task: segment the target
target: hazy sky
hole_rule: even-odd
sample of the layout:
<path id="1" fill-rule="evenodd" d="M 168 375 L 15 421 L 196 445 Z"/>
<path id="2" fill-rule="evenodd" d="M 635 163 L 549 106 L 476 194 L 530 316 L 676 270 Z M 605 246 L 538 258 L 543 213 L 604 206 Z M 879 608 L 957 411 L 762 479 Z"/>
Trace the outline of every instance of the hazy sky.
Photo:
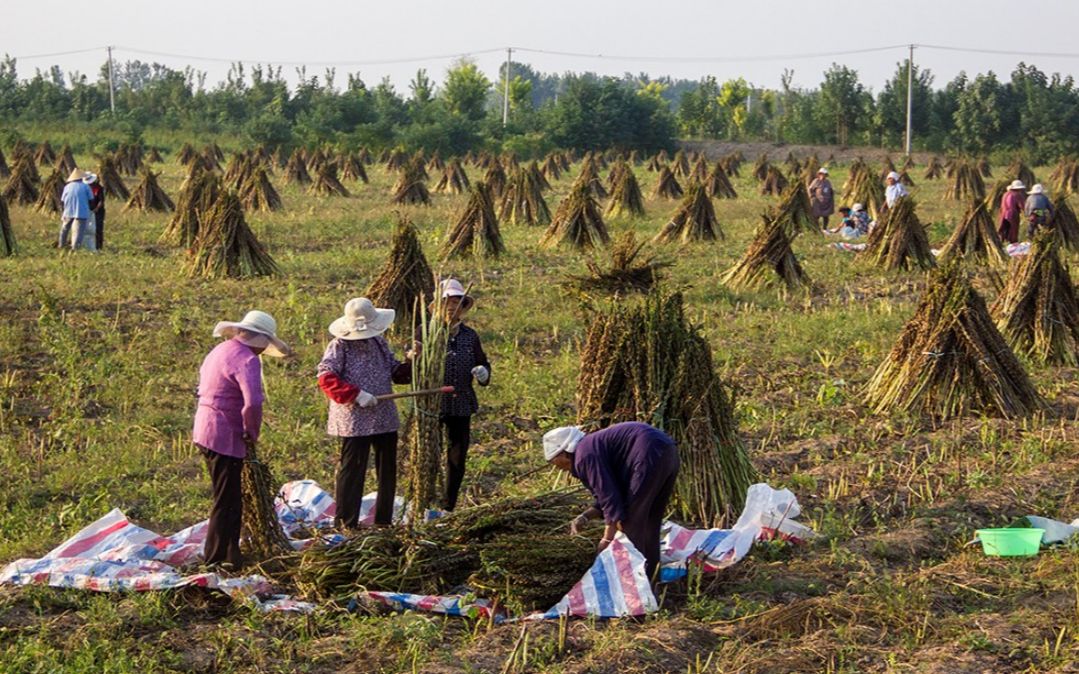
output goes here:
<path id="1" fill-rule="evenodd" d="M 178 68 L 189 65 L 208 72 L 207 85 L 223 80 L 228 63 L 134 53 L 125 48 L 252 62 L 309 62 L 308 74 L 322 74 L 325 62 L 338 64 L 338 85 L 347 81 L 344 73 L 358 71 L 370 87 L 388 74 L 402 93 L 418 67 L 440 80 L 453 58 L 433 58 L 470 52 L 489 77 L 495 75 L 505 53 L 475 53 L 514 47 L 612 56 L 604 59 L 521 52 L 513 57 L 543 72 L 585 71 L 619 75 L 627 71 L 696 79 L 708 73 L 722 80 L 741 75 L 757 86 L 778 87 L 783 68 L 794 69 L 796 86 L 814 86 L 832 61 L 856 67 L 863 82 L 877 91 L 906 55 L 905 48 L 828 57 L 804 55 L 914 43 L 989 50 L 1075 53 L 1073 57 L 1005 55 L 918 49 L 914 61 L 932 70 L 940 87 L 962 70 L 973 73 L 992 69 L 1005 79 L 1020 59 L 1049 72 L 1079 74 L 1079 48 L 1074 37 L 1079 21 L 1079 2 L 1072 0 L 946 0 L 901 2 L 756 0 L 693 2 L 655 0 L 514 2 L 510 0 L 345 2 L 321 0 L 293 1 L 185 0 L 181 2 L 102 0 L 84 4 L 49 0 L 4 0 L 0 21 L 0 51 L 18 57 L 116 45 L 116 59 L 156 61 Z M 19 60 L 21 77 L 52 64 L 95 75 L 105 57 L 103 51 Z M 432 56 L 409 63 L 372 63 Z M 283 72 L 294 82 L 294 67 L 288 64 Z M 80 17 L 85 19 L 85 31 L 74 31 Z M 761 59 L 777 55 L 802 55 L 797 58 Z"/>

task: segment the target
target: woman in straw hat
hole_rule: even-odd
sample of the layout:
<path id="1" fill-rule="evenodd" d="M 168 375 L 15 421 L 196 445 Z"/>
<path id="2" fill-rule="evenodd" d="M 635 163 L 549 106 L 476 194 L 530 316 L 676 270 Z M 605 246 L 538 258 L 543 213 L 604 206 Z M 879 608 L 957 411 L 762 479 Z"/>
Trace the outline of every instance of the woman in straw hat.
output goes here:
<path id="1" fill-rule="evenodd" d="M 387 525 L 391 523 L 396 486 L 396 458 L 399 422 L 396 406 L 392 401 L 379 401 L 377 396 L 392 393 L 392 383 L 408 383 L 411 378 L 411 365 L 397 360 L 383 334 L 394 321 L 394 310 L 376 308 L 368 298 L 353 298 L 345 305 L 344 314 L 328 327 L 334 338 L 327 347 L 317 369 L 319 386 L 329 398 L 328 435 L 341 438 L 340 462 L 336 479 L 336 520 L 339 526 L 355 528 L 358 524 L 365 477 L 370 451 L 374 449 L 378 487 L 374 519 L 376 525 Z"/>
<path id="2" fill-rule="evenodd" d="M 86 172 L 76 168 L 72 172 L 67 179 L 61 198 L 63 204 L 62 219 L 58 240 L 58 248 L 63 249 L 69 246 L 74 250 L 82 246 L 91 211 L 90 206 L 90 201 L 92 197 L 90 187 L 83 182 Z"/>
<path id="3" fill-rule="evenodd" d="M 260 311 L 249 311 L 240 322 L 218 322 L 212 335 L 227 338 L 207 355 L 201 366 L 197 405 L 192 440 L 204 456 L 211 479 L 213 500 L 210 513 L 204 550 L 204 561 L 208 564 L 229 564 L 236 567 L 242 563 L 239 542 L 242 523 L 242 503 L 241 480 L 243 462 L 249 446 L 257 442 L 260 431 L 264 398 L 260 354 L 283 358 L 290 350 L 276 335 L 276 323 L 270 315 Z"/>
<path id="4" fill-rule="evenodd" d="M 1025 204 L 1026 198 L 1025 191 L 1027 186 L 1020 180 L 1016 179 L 1009 185 L 1008 189 L 1002 197 L 1000 205 L 1000 218 L 998 234 L 1004 243 L 1017 243 L 1019 238 L 1020 220 Z"/>

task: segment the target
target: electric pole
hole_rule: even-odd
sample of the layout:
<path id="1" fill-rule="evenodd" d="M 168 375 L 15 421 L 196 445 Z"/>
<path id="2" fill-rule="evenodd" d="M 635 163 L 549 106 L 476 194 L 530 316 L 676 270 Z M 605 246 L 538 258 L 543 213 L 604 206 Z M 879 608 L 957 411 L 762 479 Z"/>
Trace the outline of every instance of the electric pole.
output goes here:
<path id="1" fill-rule="evenodd" d="M 507 125 L 508 121 L 509 105 L 509 81 L 512 56 L 512 48 L 507 48 L 507 55 L 504 70 L 504 86 L 503 109 L 503 128 Z"/>
<path id="2" fill-rule="evenodd" d="M 113 49 L 112 45 L 107 47 L 108 59 L 108 77 L 110 100 L 110 109 L 111 113 L 115 114 L 115 99 L 114 76 L 113 60 L 112 53 Z"/>
<path id="3" fill-rule="evenodd" d="M 913 78 L 912 74 L 913 68 L 913 56 L 914 44 L 909 45 L 908 69 L 907 88 L 906 113 L 905 153 L 909 157 L 912 151 L 912 86 Z"/>

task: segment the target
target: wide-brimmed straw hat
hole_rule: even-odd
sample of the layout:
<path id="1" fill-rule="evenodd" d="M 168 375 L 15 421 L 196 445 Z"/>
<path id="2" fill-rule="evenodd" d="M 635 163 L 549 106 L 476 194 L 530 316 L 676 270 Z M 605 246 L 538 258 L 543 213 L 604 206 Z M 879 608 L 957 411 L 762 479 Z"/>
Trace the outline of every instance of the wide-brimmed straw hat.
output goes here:
<path id="1" fill-rule="evenodd" d="M 82 180 L 85 184 L 92 184 L 98 180 L 98 176 L 92 172 L 86 172 Z"/>
<path id="2" fill-rule="evenodd" d="M 1009 185 L 1008 190 L 1025 190 L 1026 187 L 1022 180 L 1016 179 Z"/>
<path id="3" fill-rule="evenodd" d="M 276 336 L 276 321 L 269 314 L 256 310 L 248 312 L 240 322 L 221 321 L 215 327 L 213 333 L 215 337 L 231 338 L 240 335 L 245 344 L 257 348 L 264 348 L 267 355 L 281 357 L 288 355 L 291 351 L 287 345 Z M 241 330 L 257 334 L 260 338 L 243 337 Z"/>
<path id="4" fill-rule="evenodd" d="M 367 298 L 353 298 L 346 303 L 344 309 L 344 315 L 334 321 L 329 327 L 329 332 L 336 337 L 346 340 L 358 340 L 371 338 L 379 335 L 386 331 L 394 321 L 395 313 L 394 309 L 379 309 Z"/>
<path id="5" fill-rule="evenodd" d="M 1044 194 L 1044 189 L 1042 184 L 1034 184 L 1031 189 L 1028 193 L 1030 195 L 1040 194 Z"/>
<path id="6" fill-rule="evenodd" d="M 68 177 L 66 181 L 67 182 L 81 181 L 87 174 L 86 172 L 80 169 L 75 168 Z"/>
<path id="7" fill-rule="evenodd" d="M 572 454 L 581 440 L 585 437 L 585 433 L 577 426 L 566 426 L 551 430 L 543 436 L 543 448 L 545 460 L 550 461 L 560 453 L 564 452 Z"/>

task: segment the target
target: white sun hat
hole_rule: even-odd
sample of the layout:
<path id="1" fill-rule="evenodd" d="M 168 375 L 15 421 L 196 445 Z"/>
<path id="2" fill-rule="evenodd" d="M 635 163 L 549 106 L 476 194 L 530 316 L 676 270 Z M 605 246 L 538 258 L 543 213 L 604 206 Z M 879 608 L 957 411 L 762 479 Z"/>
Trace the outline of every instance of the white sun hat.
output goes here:
<path id="1" fill-rule="evenodd" d="M 329 327 L 329 332 L 336 337 L 347 340 L 358 340 L 371 338 L 380 335 L 387 330 L 394 321 L 395 313 L 394 309 L 379 309 L 367 298 L 353 298 L 346 303 L 344 309 L 344 315 L 334 321 Z"/>
<path id="2" fill-rule="evenodd" d="M 1039 183 L 1040 184 L 1034 184 L 1031 189 L 1028 193 L 1030 195 L 1040 194 L 1044 194 L 1044 190 L 1043 185 Z"/>
<path id="3" fill-rule="evenodd" d="M 1022 180 L 1016 179 L 1009 185 L 1008 190 L 1025 190 L 1026 187 Z"/>
<path id="4" fill-rule="evenodd" d="M 452 278 L 441 281 L 441 297 L 444 299 L 451 297 L 462 297 L 461 306 L 466 309 L 472 306 L 474 302 L 474 298 L 466 293 L 465 289 L 459 280 Z"/>
<path id="5" fill-rule="evenodd" d="M 548 431 L 543 437 L 543 448 L 545 460 L 550 461 L 561 452 L 573 454 L 581 439 L 585 438 L 585 434 L 578 426 L 565 426 Z"/>
<path id="6" fill-rule="evenodd" d="M 92 184 L 98 180 L 98 176 L 92 172 L 86 172 L 85 176 L 82 179 L 83 182 L 87 184 Z"/>
<path id="7" fill-rule="evenodd" d="M 820 174 L 828 175 L 829 171 L 824 167 L 820 167 L 822 168 L 819 168 L 817 173 Z"/>
<path id="8" fill-rule="evenodd" d="M 291 352 L 288 346 L 276 336 L 276 321 L 267 313 L 256 310 L 248 312 L 240 322 L 221 321 L 215 327 L 212 336 L 230 338 L 239 335 L 244 343 L 255 348 L 264 348 L 267 355 L 278 357 L 284 357 Z M 255 338 L 242 336 L 241 331 L 257 334 Z"/>
<path id="9" fill-rule="evenodd" d="M 900 179 L 900 175 L 897 171 L 892 171 L 887 174 L 887 179 L 892 179 L 898 182 Z"/>
<path id="10" fill-rule="evenodd" d="M 863 204 L 859 203 L 855 203 L 852 207 L 852 211 L 857 212 L 859 212 L 865 210 L 865 208 Z"/>

